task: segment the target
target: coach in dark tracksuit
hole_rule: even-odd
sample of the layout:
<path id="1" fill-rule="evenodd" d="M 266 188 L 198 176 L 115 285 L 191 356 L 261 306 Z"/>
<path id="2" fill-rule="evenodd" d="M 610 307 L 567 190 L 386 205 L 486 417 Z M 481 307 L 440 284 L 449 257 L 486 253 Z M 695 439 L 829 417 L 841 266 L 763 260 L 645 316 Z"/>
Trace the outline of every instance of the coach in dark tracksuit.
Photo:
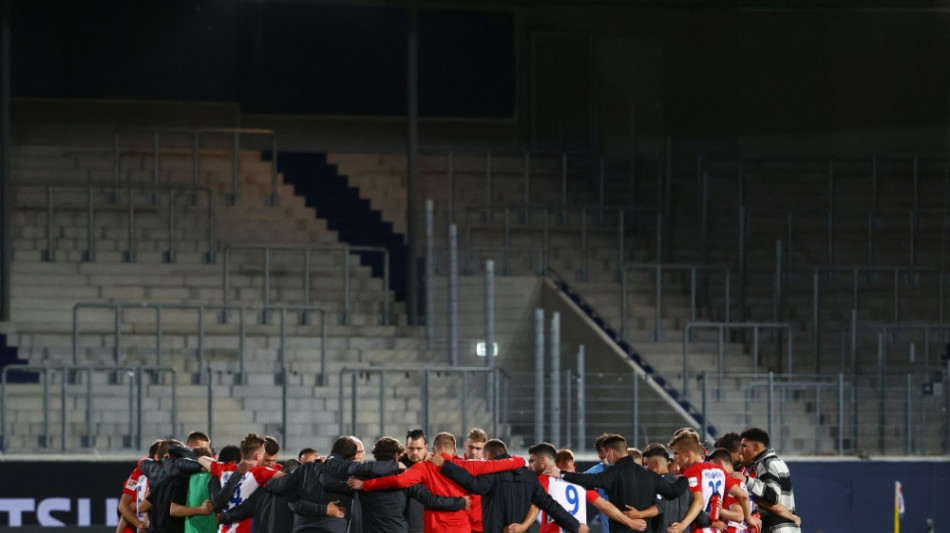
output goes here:
<path id="1" fill-rule="evenodd" d="M 361 463 L 353 459 L 362 459 L 362 445 L 355 437 L 344 436 L 336 440 L 325 463 L 315 462 L 305 464 L 288 476 L 273 479 L 266 484 L 266 490 L 274 494 L 287 497 L 291 501 L 298 499 L 315 504 L 327 505 L 333 501 L 347 513 L 345 518 L 325 515 L 295 514 L 293 532 L 346 533 L 350 524 L 354 498 L 346 483 L 350 476 L 363 474 L 383 476 L 396 473 L 400 470 L 396 461 Z"/>
<path id="2" fill-rule="evenodd" d="M 359 498 L 363 508 L 371 511 L 362 513 L 362 533 L 408 533 L 410 507 L 413 500 L 419 502 L 419 507 L 451 511 L 466 509 L 466 502 L 464 498 L 436 496 L 420 483 L 404 489 L 372 491 L 360 493 Z M 383 437 L 376 442 L 373 450 L 374 458 L 378 461 L 392 461 L 403 451 L 400 443 L 391 437 Z"/>
<path id="3" fill-rule="evenodd" d="M 322 516 L 327 516 L 327 506 L 299 500 L 292 504 L 284 498 L 271 493 L 266 490 L 255 490 L 249 498 L 236 507 L 221 514 L 218 521 L 223 524 L 237 523 L 253 516 L 252 527 L 252 533 L 285 533 L 293 530 L 294 512 L 311 515 Z M 282 471 L 289 475 L 302 465 L 294 459 L 287 461 Z M 231 476 L 232 480 L 242 476 Z"/>
<path id="4" fill-rule="evenodd" d="M 488 533 L 500 533 L 510 524 L 523 522 L 533 504 L 545 512 L 565 531 L 575 532 L 588 530 L 586 525 L 582 525 L 547 493 L 540 484 L 537 474 L 525 467 L 510 471 L 474 477 L 463 468 L 454 464 L 450 461 L 445 461 L 440 468 L 444 475 L 470 492 L 482 495 L 482 507 L 484 531 Z M 493 459 L 506 459 L 510 457 L 503 442 L 492 438 L 485 444 L 484 455 Z"/>
<path id="5" fill-rule="evenodd" d="M 562 478 L 566 481 L 577 484 L 589 489 L 602 488 L 606 490 L 610 502 L 620 509 L 624 509 L 629 506 L 641 511 L 655 504 L 655 499 L 658 494 L 669 499 L 676 498 L 687 490 L 687 480 L 681 476 L 674 484 L 665 479 L 635 463 L 629 456 L 625 439 L 619 435 L 613 435 L 603 440 L 603 447 L 606 451 L 605 459 L 612 464 L 601 473 L 595 474 L 585 474 L 562 471 L 556 468 L 546 470 L 545 474 Z M 622 524 L 610 519 L 609 526 L 611 533 L 630 533 L 634 531 Z"/>

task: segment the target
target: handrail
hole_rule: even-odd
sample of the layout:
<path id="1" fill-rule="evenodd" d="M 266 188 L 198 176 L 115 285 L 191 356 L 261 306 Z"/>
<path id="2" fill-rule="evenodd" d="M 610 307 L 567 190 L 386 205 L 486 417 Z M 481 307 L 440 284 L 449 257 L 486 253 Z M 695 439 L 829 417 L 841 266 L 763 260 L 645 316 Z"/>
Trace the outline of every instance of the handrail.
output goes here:
<path id="1" fill-rule="evenodd" d="M 136 448 L 141 449 L 143 412 L 142 397 L 142 372 L 161 373 L 168 373 L 172 374 L 171 385 L 172 404 L 171 413 L 171 434 L 177 433 L 178 417 L 177 370 L 173 367 L 140 365 L 134 366 L 110 365 L 44 365 L 15 364 L 4 367 L 0 373 L 0 451 L 7 451 L 6 426 L 8 404 L 7 397 L 7 375 L 12 371 L 38 372 L 43 374 L 43 430 L 42 447 L 49 447 L 51 441 L 50 424 L 50 373 L 55 372 L 61 373 L 61 444 L 61 451 L 66 452 L 68 410 L 66 404 L 66 389 L 70 374 L 74 372 L 86 372 L 86 418 L 87 426 L 86 447 L 94 448 L 95 437 L 93 408 L 92 379 L 93 372 L 110 372 L 126 371 L 133 375 L 134 381 L 138 386 L 137 423 L 137 431 L 133 434 L 133 411 L 132 382 L 130 382 L 129 403 L 129 437 L 136 436 Z"/>
<path id="2" fill-rule="evenodd" d="M 340 320 L 343 325 L 349 324 L 350 316 L 350 294 L 351 290 L 350 273 L 350 253 L 359 252 L 382 253 L 384 262 L 383 275 L 384 288 L 383 309 L 380 324 L 385 325 L 390 325 L 390 251 L 383 246 L 323 245 L 306 246 L 294 245 L 265 245 L 243 244 L 241 245 L 231 245 L 225 248 L 225 258 L 222 266 L 223 284 L 223 303 L 227 306 L 230 302 L 230 257 L 232 250 L 238 250 L 257 251 L 263 253 L 263 275 L 262 302 L 264 306 L 270 306 L 270 254 L 272 250 L 303 252 L 303 288 L 305 305 L 310 305 L 311 299 L 310 276 L 310 255 L 311 251 L 328 252 L 342 252 L 344 259 L 343 271 L 344 277 L 344 310 Z"/>
<path id="3" fill-rule="evenodd" d="M 577 292 L 573 290 L 563 277 L 552 269 L 550 273 L 551 283 L 568 298 L 569 304 L 576 307 L 576 311 L 593 322 L 592 327 L 598 327 L 609 339 L 617 353 L 626 357 L 631 367 L 646 380 L 647 384 L 660 395 L 675 412 L 691 425 L 702 428 L 703 435 L 714 435 L 716 431 L 709 421 L 686 399 L 682 397 L 681 393 L 662 376 L 658 374 L 628 342 L 620 338 L 617 332 L 609 327 L 606 322 Z"/>
<path id="4" fill-rule="evenodd" d="M 621 339 L 628 341 L 627 308 L 627 295 L 628 291 L 627 272 L 631 270 L 653 271 L 655 275 L 656 291 L 654 341 L 659 342 L 663 339 L 662 310 L 663 292 L 662 285 L 662 271 L 688 271 L 690 275 L 690 321 L 697 321 L 697 271 L 724 272 L 724 310 L 723 317 L 725 322 L 731 322 L 731 271 L 728 266 L 697 264 L 657 263 L 641 263 L 623 264 L 621 278 Z"/>
<path id="5" fill-rule="evenodd" d="M 120 136 L 123 132 L 128 133 L 149 133 L 153 135 L 152 158 L 152 180 L 154 185 L 158 185 L 161 163 L 160 137 L 162 133 L 179 134 L 192 134 L 192 152 L 193 156 L 192 179 L 193 186 L 197 187 L 200 182 L 200 143 L 202 135 L 217 134 L 228 134 L 232 136 L 232 189 L 228 199 L 231 205 L 236 205 L 239 198 L 239 167 L 240 135 L 263 135 L 271 137 L 271 194 L 267 201 L 268 205 L 277 206 L 278 175 L 277 171 L 278 151 L 277 134 L 275 130 L 267 129 L 243 128 L 130 128 L 115 131 L 113 141 L 113 181 L 118 187 L 120 170 Z"/>
<path id="6" fill-rule="evenodd" d="M 794 375 L 793 355 L 793 330 L 791 325 L 787 323 L 769 322 L 690 322 L 685 325 L 683 335 L 683 392 L 684 398 L 688 398 L 689 373 L 688 369 L 689 347 L 692 338 L 691 334 L 694 329 L 714 329 L 718 331 L 718 361 L 717 365 L 718 385 L 720 389 L 724 371 L 724 356 L 725 330 L 736 330 L 751 329 L 753 333 L 753 375 L 758 376 L 759 360 L 759 346 L 760 330 L 782 330 L 786 332 L 787 353 L 787 371 L 789 375 Z"/>
<path id="7" fill-rule="evenodd" d="M 113 337 L 114 341 L 113 351 L 114 361 L 118 365 L 120 360 L 121 328 L 122 312 L 127 309 L 154 309 L 156 322 L 155 339 L 156 364 L 161 365 L 162 357 L 162 315 L 164 310 L 198 310 L 198 343 L 199 381 L 206 379 L 202 371 L 205 367 L 205 340 L 204 311 L 222 311 L 224 315 L 231 311 L 238 311 L 239 317 L 239 367 L 238 378 L 241 383 L 246 383 L 245 365 L 246 361 L 245 346 L 246 342 L 245 311 L 250 310 L 266 312 L 280 311 L 280 329 L 279 360 L 283 371 L 287 368 L 286 351 L 286 312 L 291 311 L 300 312 L 300 323 L 306 323 L 308 314 L 314 312 L 321 314 L 321 366 L 320 381 L 322 385 L 326 385 L 326 366 L 328 331 L 326 309 L 314 306 L 275 306 L 198 304 L 157 304 L 144 302 L 140 303 L 76 303 L 73 308 L 73 329 L 72 346 L 73 364 L 78 366 L 79 336 L 78 316 L 81 309 L 110 309 L 114 315 Z"/>
<path id="8" fill-rule="evenodd" d="M 496 427 L 492 429 L 493 434 L 498 434 L 499 384 L 504 374 L 496 367 L 433 367 L 388 366 L 384 367 L 372 367 L 342 368 L 339 373 L 339 434 L 346 434 L 345 421 L 345 376 L 351 373 L 350 400 L 351 405 L 350 420 L 351 433 L 356 433 L 357 419 L 357 377 L 361 374 L 381 374 L 378 399 L 380 422 L 379 435 L 385 435 L 385 416 L 384 405 L 386 373 L 421 373 L 423 378 L 420 385 L 421 411 L 421 425 L 425 431 L 429 433 L 429 382 L 431 374 L 459 374 L 462 380 L 462 390 L 458 396 L 461 403 L 461 423 L 464 428 L 468 427 L 467 422 L 465 381 L 468 373 L 485 374 L 492 379 L 488 385 L 487 395 L 492 399 L 488 403 L 492 412 L 492 419 Z"/>
<path id="9" fill-rule="evenodd" d="M 165 261 L 171 263 L 176 262 L 176 239 L 175 220 L 176 210 L 174 198 L 177 191 L 189 193 L 195 196 L 202 193 L 206 195 L 207 201 L 207 249 L 204 260 L 208 263 L 214 263 L 215 256 L 214 193 L 209 187 L 187 186 L 167 184 L 150 185 L 116 184 L 83 184 L 60 182 L 45 182 L 43 183 L 17 183 L 12 186 L 19 188 L 42 188 L 47 190 L 47 223 L 46 232 L 47 248 L 42 255 L 45 261 L 53 261 L 55 257 L 53 230 L 53 193 L 54 189 L 82 189 L 87 191 L 87 201 L 85 209 L 87 213 L 87 248 L 83 255 L 86 261 L 95 261 L 95 204 L 93 191 L 97 189 L 112 190 L 114 197 L 118 199 L 118 190 L 127 190 L 128 206 L 127 248 L 125 255 L 126 262 L 135 262 L 137 258 L 137 249 L 135 233 L 135 208 L 134 195 L 136 191 L 152 191 L 167 192 L 169 197 L 168 214 L 168 247 L 165 253 Z"/>

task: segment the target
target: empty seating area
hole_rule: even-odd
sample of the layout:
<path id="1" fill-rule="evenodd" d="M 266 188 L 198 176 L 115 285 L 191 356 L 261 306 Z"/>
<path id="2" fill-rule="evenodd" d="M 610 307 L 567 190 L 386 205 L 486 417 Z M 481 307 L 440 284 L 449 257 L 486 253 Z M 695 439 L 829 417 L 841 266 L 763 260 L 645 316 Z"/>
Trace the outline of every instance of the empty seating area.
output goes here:
<path id="1" fill-rule="evenodd" d="M 250 428 L 281 435 L 290 446 L 326 446 L 337 433 L 381 434 L 412 425 L 485 425 L 517 442 L 529 442 L 537 428 L 525 408 L 534 398 L 535 308 L 562 313 L 563 377 L 546 374 L 544 387 L 570 405 L 581 374 L 590 396 L 583 431 L 576 420 L 545 421 L 543 431 L 562 431 L 574 439 L 601 431 L 611 405 L 636 403 L 638 415 L 628 433 L 646 438 L 689 423 L 703 424 L 710 434 L 766 423 L 789 453 L 938 454 L 947 448 L 946 396 L 945 208 L 940 160 L 922 157 L 835 161 L 719 160 L 687 157 L 638 162 L 635 181 L 628 166 L 581 154 L 425 152 L 419 160 L 418 206 L 433 200 L 432 226 L 423 210 L 413 215 L 433 236 L 425 246 L 433 277 L 423 287 L 432 306 L 414 326 L 396 287 L 407 280 L 393 248 L 352 244 L 301 191 L 318 187 L 321 177 L 285 179 L 272 151 L 189 144 L 169 134 L 159 146 L 17 146 L 13 156 L 15 244 L 12 321 L 5 325 L 6 341 L 32 367 L 26 381 L 14 371 L 4 389 L 4 451 L 129 450 L 152 437 L 207 426 L 217 439 L 234 440 Z M 406 231 L 406 158 L 387 154 L 329 153 L 323 160 L 400 240 Z M 494 261 L 496 339 L 503 378 L 481 372 L 447 370 L 455 341 L 459 368 L 486 367 L 474 348 L 485 339 L 485 261 Z M 587 369 L 576 368 L 574 356 L 585 344 Z M 454 225 L 457 272 L 452 271 L 450 226 Z M 451 306 L 453 275 L 460 275 L 455 307 Z M 597 332 L 606 344 L 591 343 L 588 332 Z"/>

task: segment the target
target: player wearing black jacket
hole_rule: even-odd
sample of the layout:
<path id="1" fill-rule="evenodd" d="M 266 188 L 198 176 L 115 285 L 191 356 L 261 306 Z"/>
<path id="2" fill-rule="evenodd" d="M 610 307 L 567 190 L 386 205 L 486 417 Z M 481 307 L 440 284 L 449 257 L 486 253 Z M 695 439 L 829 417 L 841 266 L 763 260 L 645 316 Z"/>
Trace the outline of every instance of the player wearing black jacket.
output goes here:
<path id="1" fill-rule="evenodd" d="M 352 475 L 389 475 L 400 471 L 396 461 L 361 463 L 354 460 L 357 456 L 357 446 L 355 437 L 346 436 L 338 438 L 331 449 L 331 454 L 324 463 L 316 462 L 305 464 L 288 476 L 273 479 L 267 483 L 266 490 L 274 494 L 287 497 L 291 500 L 299 499 L 311 503 L 327 505 L 335 501 L 347 514 L 346 518 L 325 515 L 321 516 L 295 514 L 293 532 L 297 533 L 308 532 L 347 533 L 354 496 L 345 483 Z"/>
<path id="2" fill-rule="evenodd" d="M 252 533 L 285 533 L 293 530 L 294 518 L 294 513 L 315 516 L 343 516 L 342 511 L 338 511 L 335 505 L 330 506 L 312 503 L 301 500 L 290 502 L 285 498 L 274 494 L 266 490 L 257 490 L 246 500 L 236 507 L 221 514 L 218 522 L 225 524 L 235 523 L 253 517 L 252 526 Z M 302 465 L 299 461 L 292 459 L 287 461 L 281 471 L 289 475 Z M 226 491 L 231 484 L 230 480 L 225 486 Z M 242 476 L 231 476 L 232 479 L 238 479 Z"/>
<path id="3" fill-rule="evenodd" d="M 687 480 L 681 477 L 674 484 L 665 479 L 635 463 L 628 454 L 625 439 L 619 435 L 613 435 L 604 439 L 603 446 L 606 451 L 605 458 L 611 465 L 598 474 L 585 474 L 563 471 L 555 467 L 550 468 L 544 473 L 589 488 L 602 488 L 606 490 L 610 502 L 620 509 L 624 509 L 628 506 L 641 510 L 653 505 L 658 494 L 666 498 L 675 498 L 687 490 Z M 618 522 L 610 520 L 609 525 L 611 533 L 631 533 L 633 530 Z"/>

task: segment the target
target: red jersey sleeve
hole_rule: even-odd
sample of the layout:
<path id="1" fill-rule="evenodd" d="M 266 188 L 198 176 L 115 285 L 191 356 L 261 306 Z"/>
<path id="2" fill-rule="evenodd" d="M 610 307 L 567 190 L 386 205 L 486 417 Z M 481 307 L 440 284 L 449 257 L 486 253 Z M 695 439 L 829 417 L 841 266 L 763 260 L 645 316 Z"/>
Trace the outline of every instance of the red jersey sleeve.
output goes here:
<path id="1" fill-rule="evenodd" d="M 520 457 L 512 457 L 503 459 L 485 461 L 475 460 L 453 460 L 454 463 L 465 469 L 471 474 L 476 476 L 479 475 L 489 474 L 514 470 L 525 466 L 525 460 Z"/>
<path id="2" fill-rule="evenodd" d="M 267 467 L 260 466 L 254 468 L 250 471 L 253 477 L 254 477 L 258 484 L 262 486 L 276 475 L 277 470 Z"/>
<path id="3" fill-rule="evenodd" d="M 599 497 L 600 499 L 600 494 L 595 490 L 587 490 L 586 495 L 586 499 L 588 503 L 593 504 Z"/>
<path id="4" fill-rule="evenodd" d="M 142 474 L 138 464 L 137 465 L 125 483 L 122 493 L 134 497 L 136 496 L 136 488 L 138 481 Z"/>
<path id="5" fill-rule="evenodd" d="M 210 464 L 209 472 L 215 477 L 221 477 L 221 474 L 225 472 L 237 470 L 237 464 L 226 464 L 215 461 Z"/>
<path id="6" fill-rule="evenodd" d="M 687 479 L 689 491 L 694 492 L 702 492 L 703 489 L 700 480 L 702 473 L 702 469 L 700 463 L 698 463 L 691 466 L 684 471 L 683 475 Z"/>
<path id="7" fill-rule="evenodd" d="M 363 486 L 363 491 L 373 491 L 391 489 L 400 489 L 409 487 L 423 482 L 427 475 L 427 469 L 426 464 L 432 464 L 424 461 L 415 464 L 407 470 L 397 475 L 388 476 L 366 480 Z"/>
<path id="8" fill-rule="evenodd" d="M 727 495 L 731 488 L 740 484 L 740 481 L 734 478 L 726 472 L 725 483 L 725 488 L 724 490 Z"/>

